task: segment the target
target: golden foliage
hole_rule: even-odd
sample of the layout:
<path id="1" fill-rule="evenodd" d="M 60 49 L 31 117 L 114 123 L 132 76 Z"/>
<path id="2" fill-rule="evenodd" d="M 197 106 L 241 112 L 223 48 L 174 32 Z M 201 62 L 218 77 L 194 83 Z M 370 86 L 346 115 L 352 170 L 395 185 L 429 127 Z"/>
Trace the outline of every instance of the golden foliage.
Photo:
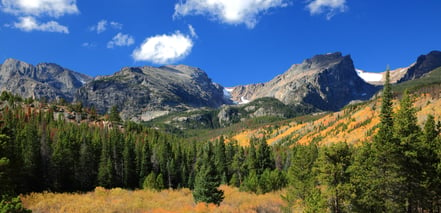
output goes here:
<path id="1" fill-rule="evenodd" d="M 220 188 L 225 192 L 225 198 L 221 205 L 207 204 L 203 203 L 195 204 L 190 189 L 170 190 L 165 190 L 157 192 L 146 190 L 137 190 L 133 191 L 116 188 L 108 190 L 98 186 L 93 192 L 83 193 L 53 193 L 49 192 L 39 193 L 32 193 L 22 197 L 23 202 L 25 207 L 30 209 L 34 212 L 46 212 L 50 213 L 67 212 L 77 213 L 100 212 L 144 212 L 148 213 L 193 212 L 215 212 L 280 212 L 283 205 L 284 205 L 280 195 L 285 192 L 275 192 L 262 195 L 258 195 L 245 192 L 241 192 L 236 188 L 222 185 Z"/>
<path id="2" fill-rule="evenodd" d="M 294 122 L 279 126 L 272 130 L 271 134 L 265 134 L 268 143 L 273 144 L 282 141 L 290 140 L 299 144 L 307 144 L 314 140 L 320 144 L 324 145 L 341 142 L 345 142 L 357 145 L 363 142 L 371 140 L 376 131 L 376 127 L 380 122 L 379 113 L 380 115 L 381 98 L 362 105 L 354 106 L 350 106 L 338 112 L 328 114 L 316 120 L 299 124 Z M 425 122 L 428 114 L 432 114 L 436 120 L 441 120 L 441 99 L 432 96 L 426 93 L 416 97 L 414 105 L 417 111 L 418 124 L 422 126 Z M 239 134 L 231 137 L 239 142 L 239 144 L 244 146 L 249 144 L 250 138 L 256 138 L 263 137 L 262 133 L 268 127 L 264 127 L 259 129 L 254 129 L 244 130 Z M 394 111 L 398 110 L 398 101 L 394 99 Z"/>

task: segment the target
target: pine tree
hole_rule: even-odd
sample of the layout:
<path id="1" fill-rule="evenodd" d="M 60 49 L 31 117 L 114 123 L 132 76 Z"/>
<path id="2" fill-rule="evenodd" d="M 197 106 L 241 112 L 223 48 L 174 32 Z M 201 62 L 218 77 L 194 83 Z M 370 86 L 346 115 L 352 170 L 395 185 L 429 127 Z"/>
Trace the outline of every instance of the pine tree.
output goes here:
<path id="1" fill-rule="evenodd" d="M 402 189 L 400 187 L 403 180 L 399 172 L 400 168 L 397 159 L 399 159 L 398 141 L 394 136 L 394 126 L 392 102 L 392 93 L 390 83 L 390 74 L 387 69 L 385 83 L 382 96 L 382 104 L 380 114 L 380 122 L 378 132 L 374 138 L 372 146 L 366 146 L 369 148 L 362 158 L 367 164 L 362 166 L 363 162 L 354 163 L 360 166 L 361 171 L 355 171 L 354 178 L 357 179 L 356 190 L 359 193 L 358 200 L 354 201 L 356 205 L 364 209 L 363 211 L 387 212 L 400 209 L 403 210 L 403 201 L 399 194 Z"/>
<path id="2" fill-rule="evenodd" d="M 196 174 L 193 193 L 193 197 L 196 203 L 202 202 L 209 203 L 213 203 L 217 205 L 220 205 L 224 198 L 224 191 L 217 189 L 220 185 L 221 181 L 219 176 L 216 171 L 214 166 L 213 153 L 210 142 L 209 144 L 208 142 L 204 149 L 203 158 L 199 160 L 202 161 L 201 165 Z"/>
<path id="3" fill-rule="evenodd" d="M 109 115 L 109 120 L 113 122 L 121 122 L 122 119 L 121 118 L 119 114 L 120 113 L 117 106 L 115 105 L 111 107 Z"/>
<path id="4" fill-rule="evenodd" d="M 422 165 L 423 175 L 422 179 L 422 183 L 423 193 L 420 199 L 421 201 L 422 208 L 428 210 L 428 212 L 434 212 L 435 209 L 441 207 L 441 203 L 438 202 L 441 200 L 441 169 L 437 170 L 439 162 L 441 162 L 441 155 L 438 157 L 437 151 L 440 147 L 441 142 L 439 136 L 439 130 L 437 129 L 433 115 L 428 115 L 421 138 L 421 154 L 418 156 Z"/>
<path id="5" fill-rule="evenodd" d="M 316 176 L 313 170 L 316 161 L 318 157 L 318 148 L 315 143 L 311 143 L 308 145 L 297 145 L 293 147 L 291 161 L 291 165 L 288 171 L 288 182 L 289 182 L 287 194 L 283 196 L 288 205 L 288 210 L 299 200 L 301 200 L 303 206 L 314 206 L 320 203 L 318 197 L 315 197 L 320 193 L 314 189 L 316 189 L 317 183 Z"/>
<path id="6" fill-rule="evenodd" d="M 135 155 L 134 150 L 133 139 L 132 135 L 127 135 L 126 138 L 124 146 L 123 155 L 123 183 L 124 187 L 131 188 L 131 189 L 135 188 L 138 184 L 139 181 L 137 180 L 135 170 L 135 158 L 134 160 Z"/>
<path id="7" fill-rule="evenodd" d="M 325 186 L 323 187 L 325 192 L 323 193 L 327 198 L 328 206 L 330 206 L 331 212 L 339 213 L 340 212 L 350 212 L 349 203 L 351 193 L 350 178 L 350 173 L 347 171 L 352 162 L 352 151 L 348 144 L 344 142 L 340 142 L 327 147 L 322 148 L 320 154 L 318 161 L 317 160 L 318 165 L 319 179 L 321 184 Z"/>
<path id="8" fill-rule="evenodd" d="M 421 131 L 417 124 L 416 111 L 413 106 L 413 100 L 407 89 L 403 94 L 400 104 L 399 110 L 396 113 L 394 125 L 394 136 L 397 141 L 395 150 L 397 151 L 396 159 L 391 163 L 395 163 L 399 169 L 397 172 L 399 175 L 401 180 L 400 184 L 400 200 L 404 201 L 404 206 L 407 210 L 407 212 L 412 212 L 417 211 L 422 190 L 421 185 L 423 171 L 421 163 L 417 157 L 421 154 L 420 135 Z"/>

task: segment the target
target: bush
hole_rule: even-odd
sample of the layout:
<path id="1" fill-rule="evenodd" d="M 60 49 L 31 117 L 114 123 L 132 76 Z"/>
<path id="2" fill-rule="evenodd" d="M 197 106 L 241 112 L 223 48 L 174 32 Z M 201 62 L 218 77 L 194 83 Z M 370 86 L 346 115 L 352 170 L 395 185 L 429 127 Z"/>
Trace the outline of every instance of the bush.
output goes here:
<path id="1" fill-rule="evenodd" d="M 0 213 L 27 213 L 32 212 L 32 211 L 25 208 L 24 207 L 20 199 L 20 197 L 16 196 L 18 197 L 7 198 L 9 197 L 2 197 L 2 199 L 0 202 Z"/>

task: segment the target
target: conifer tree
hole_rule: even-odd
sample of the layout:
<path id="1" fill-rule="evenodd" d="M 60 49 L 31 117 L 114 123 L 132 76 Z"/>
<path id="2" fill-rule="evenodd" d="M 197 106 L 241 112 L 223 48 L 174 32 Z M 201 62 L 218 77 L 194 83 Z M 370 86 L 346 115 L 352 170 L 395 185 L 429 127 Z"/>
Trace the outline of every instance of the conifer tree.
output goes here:
<path id="1" fill-rule="evenodd" d="M 411 96 L 406 89 L 400 101 L 400 106 L 395 116 L 394 129 L 394 136 L 397 141 L 396 145 L 397 155 L 393 163 L 397 164 L 399 170 L 397 171 L 401 179 L 400 188 L 400 200 L 403 200 L 404 206 L 407 210 L 407 212 L 412 212 L 417 211 L 422 190 L 421 185 L 423 171 L 421 163 L 418 158 L 421 154 L 421 150 L 420 135 L 421 131 L 417 124 L 416 111 L 413 106 L 413 101 Z"/>
<path id="2" fill-rule="evenodd" d="M 420 198 L 421 202 L 422 208 L 428 210 L 428 212 L 434 212 L 435 209 L 441 207 L 441 167 L 438 167 L 441 161 L 441 155 L 438 156 L 437 151 L 439 151 L 441 147 L 441 142 L 439 136 L 439 131 L 436 127 L 435 121 L 433 115 L 428 115 L 421 138 L 421 154 L 418 156 L 420 161 L 422 164 L 423 173 L 422 182 L 423 193 Z"/>
<path id="3" fill-rule="evenodd" d="M 292 207 L 297 200 L 301 200 L 304 207 L 305 206 L 309 206 L 311 207 L 316 206 L 321 202 L 318 196 L 320 192 L 316 190 L 317 183 L 316 176 L 313 170 L 316 161 L 318 157 L 318 148 L 315 143 L 311 143 L 308 145 L 297 145 L 293 147 L 291 161 L 291 165 L 288 171 L 288 182 L 289 182 L 287 194 L 284 196 L 284 200 L 288 202 L 288 209 Z"/>
<path id="4" fill-rule="evenodd" d="M 202 202 L 209 203 L 213 203 L 219 205 L 223 200 L 224 196 L 224 192 L 218 189 L 219 185 L 220 187 L 221 180 L 214 167 L 213 153 L 211 143 L 207 143 L 207 144 L 204 148 L 203 158 L 198 160 L 202 161 L 196 175 L 195 180 L 193 192 L 193 197 L 196 203 Z"/>
<path id="5" fill-rule="evenodd" d="M 113 122 L 121 122 L 121 118 L 119 114 L 120 113 L 117 106 L 115 105 L 111 107 L 109 115 L 109 120 Z"/>
<path id="6" fill-rule="evenodd" d="M 354 175 L 359 178 L 358 186 L 364 189 L 357 191 L 360 193 L 358 202 L 360 207 L 365 208 L 365 211 L 387 212 L 403 208 L 403 201 L 399 195 L 401 188 L 400 188 L 402 180 L 399 173 L 400 168 L 398 163 L 399 153 L 397 144 L 398 142 L 394 136 L 394 126 L 392 102 L 392 93 L 390 83 L 390 74 L 388 69 L 386 72 L 386 79 L 383 90 L 382 97 L 382 102 L 380 114 L 380 122 L 378 132 L 374 137 L 372 146 L 366 146 L 371 148 L 363 160 L 371 165 L 362 165 L 363 169 L 357 172 L 360 176 Z M 359 172 L 368 172 L 363 174 Z"/>
<path id="7" fill-rule="evenodd" d="M 350 174 L 348 169 L 352 162 L 352 151 L 348 144 L 344 142 L 340 142 L 327 147 L 322 148 L 320 154 L 318 161 L 318 165 L 319 177 L 320 183 L 326 187 L 323 187 L 325 192 L 323 193 L 327 198 L 328 206 L 330 206 L 331 212 L 339 213 L 340 212 L 350 212 L 349 203 L 351 193 L 350 178 Z"/>

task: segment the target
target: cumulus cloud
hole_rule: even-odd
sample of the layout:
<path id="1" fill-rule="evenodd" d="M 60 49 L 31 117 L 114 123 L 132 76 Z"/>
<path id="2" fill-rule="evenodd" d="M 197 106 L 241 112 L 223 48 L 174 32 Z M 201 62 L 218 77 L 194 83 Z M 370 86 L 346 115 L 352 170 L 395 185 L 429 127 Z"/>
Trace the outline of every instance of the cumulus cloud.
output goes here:
<path id="1" fill-rule="evenodd" d="M 272 8 L 283 7 L 287 6 L 284 0 L 185 0 L 175 5 L 175 10 L 174 17 L 193 15 L 208 15 L 215 19 L 228 24 L 245 24 L 249 28 L 254 28 L 258 21 L 258 16 L 263 13 Z"/>
<path id="2" fill-rule="evenodd" d="M 28 32 L 33 31 L 54 32 L 63 33 L 68 34 L 69 32 L 68 28 L 65 26 L 61 25 L 57 22 L 53 21 L 51 21 L 44 23 L 39 23 L 35 18 L 28 16 L 26 17 L 21 17 L 19 18 L 19 22 L 15 22 L 12 27 Z"/>
<path id="3" fill-rule="evenodd" d="M 76 0 L 1 0 L 1 9 L 5 12 L 21 16 L 27 16 L 31 15 L 34 16 L 38 16 L 45 15 L 53 17 L 58 17 L 62 16 L 66 14 L 75 14 L 79 13 L 79 11 L 76 4 Z"/>
<path id="4" fill-rule="evenodd" d="M 190 36 L 185 35 L 178 31 L 174 33 L 169 35 L 159 35 L 147 38 L 141 45 L 133 51 L 132 56 L 135 61 L 148 61 L 152 62 L 156 64 L 165 64 L 172 63 L 176 61 L 186 57 L 190 53 L 193 46 L 193 42 Z"/>
<path id="5" fill-rule="evenodd" d="M 113 48 L 116 46 L 129 46 L 133 44 L 134 44 L 134 38 L 131 36 L 127 34 L 118 33 L 118 34 L 114 36 L 112 40 L 107 43 L 107 48 Z"/>
<path id="6" fill-rule="evenodd" d="M 309 11 L 310 11 L 311 15 L 321 14 L 326 12 L 327 14 L 327 19 L 329 19 L 333 17 L 337 12 L 344 12 L 347 8 L 346 4 L 346 0 L 313 0 L 309 2 L 310 3 L 306 6 Z"/>
<path id="7" fill-rule="evenodd" d="M 96 25 L 90 27 L 91 32 L 92 31 L 96 31 L 98 35 L 99 34 L 107 30 L 108 25 L 109 26 L 113 29 L 120 30 L 118 29 L 122 29 L 123 25 L 120 23 L 114 21 L 110 21 L 110 22 L 107 20 L 102 19 L 104 20 L 100 20 Z"/>

